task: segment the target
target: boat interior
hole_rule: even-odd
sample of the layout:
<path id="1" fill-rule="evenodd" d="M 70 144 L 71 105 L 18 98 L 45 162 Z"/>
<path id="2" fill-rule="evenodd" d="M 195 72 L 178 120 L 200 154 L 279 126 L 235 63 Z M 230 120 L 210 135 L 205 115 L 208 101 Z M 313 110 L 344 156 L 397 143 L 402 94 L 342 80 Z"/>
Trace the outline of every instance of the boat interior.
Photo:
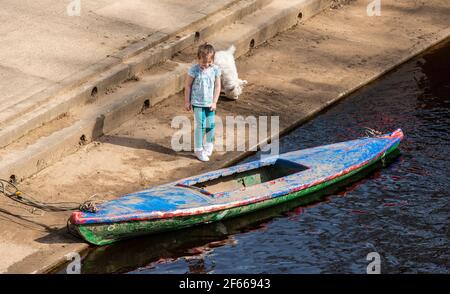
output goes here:
<path id="1" fill-rule="evenodd" d="M 193 189 L 197 188 L 212 194 L 220 192 L 226 192 L 256 185 L 294 174 L 309 169 L 307 167 L 297 163 L 283 159 L 278 159 L 271 164 L 263 166 L 262 167 L 246 170 L 226 176 L 220 177 L 216 179 L 200 182 L 191 186 Z"/>

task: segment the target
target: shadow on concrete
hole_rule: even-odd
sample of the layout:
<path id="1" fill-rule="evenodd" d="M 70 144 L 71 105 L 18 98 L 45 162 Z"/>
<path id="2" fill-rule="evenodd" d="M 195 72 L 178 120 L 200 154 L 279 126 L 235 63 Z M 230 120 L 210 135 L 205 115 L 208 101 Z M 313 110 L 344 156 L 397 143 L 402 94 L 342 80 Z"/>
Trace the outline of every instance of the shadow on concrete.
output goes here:
<path id="1" fill-rule="evenodd" d="M 33 220 L 27 219 L 25 216 L 0 208 L 0 219 L 13 223 L 24 228 L 29 229 L 33 231 L 39 231 L 47 234 L 44 236 L 35 240 L 36 242 L 46 244 L 54 244 L 59 243 L 63 244 L 72 243 L 80 243 L 80 239 L 78 239 L 72 235 L 68 232 L 66 227 L 55 227 L 49 226 L 41 222 Z"/>
<path id="2" fill-rule="evenodd" d="M 298 78 L 291 80 L 291 83 L 297 86 L 304 87 L 309 89 L 312 91 L 328 92 L 337 93 L 344 91 L 344 87 L 343 87 L 336 85 L 325 83 L 308 80 L 301 78 Z"/>
<path id="3" fill-rule="evenodd" d="M 446 16 L 450 15 L 450 8 L 447 4 L 443 2 L 442 5 L 435 3 L 431 6 L 432 5 L 426 5 L 424 1 L 409 1 L 405 0 L 403 1 L 398 1 L 398 3 L 388 4 L 384 4 L 386 9 L 392 10 L 396 12 L 407 13 L 414 13 L 421 16 L 429 16 L 429 19 L 433 24 L 447 26 L 449 25 L 448 17 Z"/>
<path id="4" fill-rule="evenodd" d="M 49 232 L 55 229 L 52 228 L 52 227 L 36 221 L 28 219 L 23 215 L 12 212 L 2 208 L 0 208 L 0 218 L 11 222 L 23 227 L 33 230 L 44 231 Z"/>
<path id="5" fill-rule="evenodd" d="M 36 242 L 46 244 L 66 244 L 83 243 L 83 239 L 75 237 L 74 235 L 70 234 L 66 227 L 61 227 L 63 228 L 53 229 L 46 235 L 42 237 L 35 239 Z"/>
<path id="6" fill-rule="evenodd" d="M 111 135 L 106 135 L 101 137 L 98 141 L 104 143 L 114 144 L 117 145 L 137 149 L 141 149 L 148 150 L 159 153 L 178 157 L 195 158 L 193 155 L 186 152 L 177 152 L 172 149 L 162 145 L 155 143 L 150 142 L 144 139 L 135 138 L 129 137 L 123 137 Z"/>
<path id="7" fill-rule="evenodd" d="M 104 127 L 105 115 L 104 116 L 103 114 L 96 118 L 96 122 L 93 128 L 92 133 L 92 137 L 91 135 L 92 140 L 95 140 L 99 138 L 104 135 L 104 130 L 103 132 Z"/>
<path id="8" fill-rule="evenodd" d="M 49 212 L 45 212 L 46 214 L 41 216 L 27 211 L 27 215 L 11 211 L 0 207 L 0 220 L 5 221 L 11 224 L 17 225 L 26 229 L 33 231 L 37 231 L 47 233 L 44 237 L 34 240 L 41 243 L 49 244 L 60 243 L 64 244 L 67 243 L 78 243 L 81 241 L 70 234 L 67 230 L 66 226 L 61 226 L 61 224 L 56 224 L 52 225 L 44 224 L 45 220 L 49 220 Z"/>
<path id="9" fill-rule="evenodd" d="M 27 229 L 34 231 L 39 231 L 47 234 L 41 238 L 35 239 L 36 242 L 46 244 L 54 244 L 59 243 L 63 244 L 72 243 L 78 243 L 83 242 L 78 238 L 69 233 L 66 226 L 61 227 L 51 226 L 45 224 L 34 220 L 27 219 L 25 216 L 0 208 L 0 219 L 13 223 Z"/>
<path id="10" fill-rule="evenodd" d="M 150 142 L 144 139 L 135 138 L 129 137 L 123 137 L 111 135 L 105 135 L 104 133 L 105 115 L 100 115 L 96 120 L 95 126 L 93 128 L 92 135 L 92 139 L 104 143 L 108 143 L 131 148 L 148 150 L 168 155 L 175 156 L 180 156 L 190 158 L 194 158 L 193 155 L 186 152 L 177 152 L 172 149 L 162 145 Z"/>

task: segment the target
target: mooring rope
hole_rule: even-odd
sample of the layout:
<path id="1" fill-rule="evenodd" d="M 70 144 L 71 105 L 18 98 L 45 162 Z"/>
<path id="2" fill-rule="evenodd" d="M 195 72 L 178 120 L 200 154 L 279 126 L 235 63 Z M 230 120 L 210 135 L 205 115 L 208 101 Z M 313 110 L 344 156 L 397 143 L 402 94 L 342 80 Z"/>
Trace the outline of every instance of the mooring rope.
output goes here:
<path id="1" fill-rule="evenodd" d="M 366 138 L 367 137 L 371 138 L 374 137 L 379 137 L 383 135 L 383 133 L 374 129 L 368 127 L 364 127 L 365 131 Z"/>
<path id="2" fill-rule="evenodd" d="M 92 196 L 86 201 L 82 203 L 72 202 L 42 202 L 37 200 L 32 197 L 21 192 L 15 184 L 8 180 L 0 179 L 0 193 L 12 200 L 28 206 L 34 207 L 43 211 L 57 212 L 64 211 L 70 211 L 77 210 L 94 213 L 98 211 L 97 205 L 105 201 L 104 200 L 92 199 L 98 196 L 96 194 Z"/>

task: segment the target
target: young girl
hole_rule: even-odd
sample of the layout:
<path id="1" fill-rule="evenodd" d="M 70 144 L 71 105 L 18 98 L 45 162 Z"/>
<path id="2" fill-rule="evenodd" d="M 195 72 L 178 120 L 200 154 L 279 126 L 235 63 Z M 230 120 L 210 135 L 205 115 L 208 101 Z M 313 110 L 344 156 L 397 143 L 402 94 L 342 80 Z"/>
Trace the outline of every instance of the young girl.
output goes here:
<path id="1" fill-rule="evenodd" d="M 198 61 L 189 70 L 186 78 L 185 93 L 185 107 L 189 112 L 192 108 L 194 112 L 195 129 L 194 132 L 194 152 L 198 159 L 202 161 L 208 161 L 213 151 L 214 131 L 215 133 L 214 117 L 216 106 L 221 90 L 221 81 L 220 77 L 221 73 L 219 66 L 213 64 L 214 61 L 215 51 L 212 45 L 206 43 L 198 47 L 197 57 Z M 203 139 L 206 130 L 206 143 L 203 145 Z"/>

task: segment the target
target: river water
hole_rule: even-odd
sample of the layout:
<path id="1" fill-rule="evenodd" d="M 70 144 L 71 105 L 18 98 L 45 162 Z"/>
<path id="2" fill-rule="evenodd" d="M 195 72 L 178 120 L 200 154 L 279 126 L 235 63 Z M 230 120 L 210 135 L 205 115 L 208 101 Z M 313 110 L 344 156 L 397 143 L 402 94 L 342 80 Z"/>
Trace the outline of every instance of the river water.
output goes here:
<path id="1" fill-rule="evenodd" d="M 281 139 L 280 153 L 353 139 L 364 135 L 365 126 L 385 133 L 401 127 L 406 135 L 400 147 L 402 153 L 386 167 L 371 172 L 364 178 L 306 206 L 298 201 L 238 218 L 195 228 L 126 241 L 93 250 L 83 259 L 82 273 L 118 272 L 123 273 L 365 273 L 368 265 L 367 255 L 373 251 L 380 255 L 382 273 L 450 273 L 450 267 L 450 191 L 450 41 L 430 50 L 355 93 Z"/>

